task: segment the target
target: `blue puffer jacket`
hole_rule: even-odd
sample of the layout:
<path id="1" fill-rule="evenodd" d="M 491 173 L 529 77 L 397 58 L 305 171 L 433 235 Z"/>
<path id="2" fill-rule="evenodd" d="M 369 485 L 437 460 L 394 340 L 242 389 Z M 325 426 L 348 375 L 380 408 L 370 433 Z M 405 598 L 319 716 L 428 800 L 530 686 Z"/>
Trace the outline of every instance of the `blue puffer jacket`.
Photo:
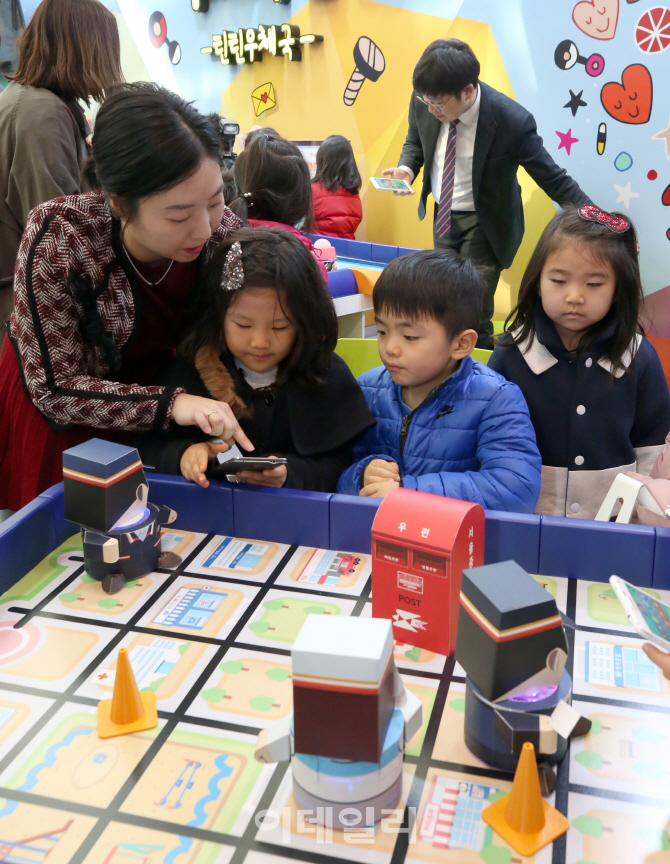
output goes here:
<path id="1" fill-rule="evenodd" d="M 354 495 L 359 494 L 361 475 L 369 461 L 378 458 L 397 462 L 404 487 L 477 503 L 488 509 L 532 513 L 538 500 L 541 483 L 541 461 L 527 406 L 519 388 L 482 364 L 466 356 L 457 372 L 429 399 L 412 412 L 401 400 L 400 390 L 383 366 L 365 373 L 358 379 L 377 424 L 366 431 L 354 446 L 354 463 L 339 479 L 337 492 Z"/>

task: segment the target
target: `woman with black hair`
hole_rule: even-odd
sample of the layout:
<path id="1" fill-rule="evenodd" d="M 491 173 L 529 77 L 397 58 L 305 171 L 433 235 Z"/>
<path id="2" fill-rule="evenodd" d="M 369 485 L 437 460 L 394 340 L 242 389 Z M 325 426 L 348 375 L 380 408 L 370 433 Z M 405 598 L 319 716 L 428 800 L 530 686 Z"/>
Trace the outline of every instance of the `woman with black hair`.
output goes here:
<path id="1" fill-rule="evenodd" d="M 283 229 L 240 229 L 220 245 L 208 263 L 197 292 L 196 305 L 200 314 L 163 381 L 169 386 L 229 403 L 256 449 L 253 455 L 286 457 L 288 464 L 263 471 L 240 472 L 236 477 L 249 484 L 332 492 L 340 475 L 351 463 L 353 438 L 375 423 L 361 390 L 346 364 L 333 352 L 337 341 L 337 320 L 332 301 L 315 260 L 299 240 Z M 143 458 L 163 473 L 180 474 L 204 487 L 209 487 L 208 466 L 228 445 L 216 441 L 195 426 L 150 432 L 136 443 Z"/>
<path id="2" fill-rule="evenodd" d="M 0 359 L 0 509 L 18 509 L 62 477 L 62 451 L 94 436 L 122 439 L 126 432 L 166 428 L 172 423 L 198 426 L 207 434 L 233 436 L 247 449 L 252 447 L 227 404 L 186 394 L 183 389 L 156 385 L 159 374 L 169 363 L 183 335 L 190 294 L 204 260 L 239 224 L 239 219 L 224 207 L 217 135 L 206 118 L 176 95 L 155 84 L 116 85 L 98 112 L 92 144 L 92 164 L 100 191 L 53 200 L 32 210 L 20 247 L 14 283 L 15 306 Z"/>
<path id="3" fill-rule="evenodd" d="M 325 139 L 318 149 L 316 159 L 316 173 L 312 183 L 312 190 L 314 217 L 314 229 L 317 233 L 351 239 L 355 239 L 355 232 L 362 219 L 362 207 L 359 193 L 361 186 L 361 179 L 350 142 L 342 136 L 334 135 Z"/>

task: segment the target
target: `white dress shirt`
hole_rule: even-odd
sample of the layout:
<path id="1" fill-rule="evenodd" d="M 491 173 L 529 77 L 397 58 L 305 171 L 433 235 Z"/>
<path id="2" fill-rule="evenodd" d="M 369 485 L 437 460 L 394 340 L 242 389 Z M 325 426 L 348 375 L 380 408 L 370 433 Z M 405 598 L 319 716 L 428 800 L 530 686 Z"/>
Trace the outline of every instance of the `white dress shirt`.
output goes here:
<path id="1" fill-rule="evenodd" d="M 475 211 L 472 182 L 472 168 L 475 138 L 480 107 L 481 89 L 478 85 L 475 103 L 459 117 L 459 123 L 456 127 L 456 150 L 454 184 L 452 203 L 452 211 Z M 441 193 L 442 177 L 449 133 L 449 121 L 441 123 L 431 169 L 431 189 L 434 200 L 439 203 Z M 414 176 L 407 166 L 398 166 L 410 174 L 413 182 Z"/>

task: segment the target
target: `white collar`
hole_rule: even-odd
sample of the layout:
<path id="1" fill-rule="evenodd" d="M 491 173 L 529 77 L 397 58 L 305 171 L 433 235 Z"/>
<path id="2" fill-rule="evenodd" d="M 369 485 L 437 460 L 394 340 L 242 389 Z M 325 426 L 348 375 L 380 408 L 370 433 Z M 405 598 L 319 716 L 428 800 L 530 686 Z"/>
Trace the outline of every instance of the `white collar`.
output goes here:
<path id="1" fill-rule="evenodd" d="M 275 383 L 277 377 L 278 367 L 276 366 L 271 369 L 264 372 L 258 372 L 251 369 L 244 365 L 238 358 L 234 358 L 236 367 L 241 370 L 246 381 L 253 389 L 258 389 L 270 386 Z"/>
<path id="2" fill-rule="evenodd" d="M 473 123 L 476 123 L 478 118 L 481 98 L 481 87 L 478 83 L 477 88 L 477 94 L 474 103 L 469 109 L 459 116 L 459 122 L 468 126 Z"/>
<path id="3" fill-rule="evenodd" d="M 540 375 L 559 362 L 545 346 L 540 343 L 536 336 L 532 341 L 528 338 L 518 345 L 519 349 L 527 364 L 534 374 Z M 597 362 L 604 370 L 618 378 L 622 377 L 630 365 L 639 348 L 643 337 L 639 334 L 636 334 L 627 350 L 622 357 L 621 364 L 615 371 L 611 363 L 605 357 L 601 357 Z M 511 334 L 515 336 L 519 329 Z"/>

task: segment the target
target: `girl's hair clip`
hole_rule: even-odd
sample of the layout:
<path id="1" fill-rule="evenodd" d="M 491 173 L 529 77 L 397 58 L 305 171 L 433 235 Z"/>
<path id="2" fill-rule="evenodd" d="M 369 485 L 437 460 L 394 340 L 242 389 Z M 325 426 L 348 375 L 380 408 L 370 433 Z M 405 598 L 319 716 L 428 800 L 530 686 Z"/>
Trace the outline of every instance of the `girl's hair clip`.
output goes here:
<path id="1" fill-rule="evenodd" d="M 233 291 L 238 290 L 244 285 L 244 274 L 242 262 L 242 249 L 240 241 L 236 241 L 231 246 L 227 254 L 224 262 L 221 280 L 221 289 L 225 291 Z"/>
<path id="2" fill-rule="evenodd" d="M 250 198 L 252 195 L 252 193 L 250 192 L 247 192 L 243 193 L 242 197 L 246 198 Z"/>
<path id="3" fill-rule="evenodd" d="M 614 215 L 602 210 L 595 205 L 591 204 L 587 204 L 579 208 L 579 214 L 584 220 L 595 222 L 604 226 L 615 233 L 623 233 L 630 228 L 630 222 L 622 217 Z"/>

